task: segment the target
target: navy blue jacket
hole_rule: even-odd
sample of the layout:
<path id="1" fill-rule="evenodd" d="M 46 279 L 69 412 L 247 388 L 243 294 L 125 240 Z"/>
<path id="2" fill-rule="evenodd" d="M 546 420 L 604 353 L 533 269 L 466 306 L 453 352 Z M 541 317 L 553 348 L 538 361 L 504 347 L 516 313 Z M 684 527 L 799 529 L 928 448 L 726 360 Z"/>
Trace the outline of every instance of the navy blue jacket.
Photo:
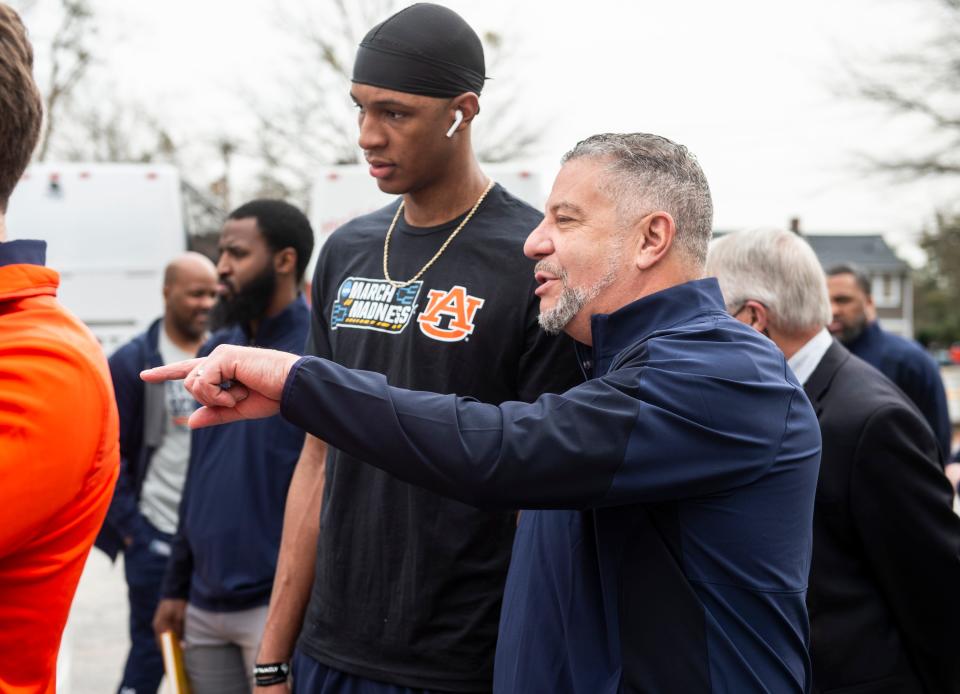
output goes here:
<path id="1" fill-rule="evenodd" d="M 279 416 L 242 422 L 193 431 L 190 461 L 180 509 L 180 520 L 162 590 L 163 597 L 187 599 L 202 609 L 219 612 L 242 610 L 268 604 L 278 555 L 287 490 L 304 441 L 304 432 Z M 307 337 L 310 314 L 302 295 L 279 314 L 261 322 L 254 342 L 239 325 L 216 332 L 199 352 L 202 357 L 221 344 L 249 345 L 302 354 Z"/>
<path id="2" fill-rule="evenodd" d="M 161 440 L 165 415 L 165 404 L 162 385 L 146 384 L 139 377 L 140 371 L 164 364 L 158 348 L 163 319 L 154 320 L 147 330 L 116 350 L 108 360 L 119 413 L 121 466 L 113 498 L 102 528 L 94 544 L 112 559 L 124 548 L 124 538 L 133 537 L 137 526 L 139 497 L 151 458 Z"/>
<path id="3" fill-rule="evenodd" d="M 773 342 L 728 316 L 715 279 L 685 283 L 639 300 L 612 314 L 593 317 L 593 378 L 561 395 L 544 395 L 532 404 L 509 402 L 496 406 L 456 397 L 391 388 L 380 374 L 350 370 L 311 356 L 298 361 L 287 380 L 282 399 L 282 415 L 326 441 L 405 480 L 474 505 L 539 509 L 522 511 L 504 597 L 495 664 L 494 691 L 600 694 L 623 692 L 806 692 L 811 684 L 805 597 L 810 562 L 813 506 L 820 456 L 820 432 L 812 407 Z"/>
<path id="4" fill-rule="evenodd" d="M 937 364 L 929 354 L 916 342 L 886 331 L 876 321 L 867 325 L 862 334 L 846 346 L 848 350 L 880 371 L 897 385 L 917 407 L 935 434 L 942 453 L 941 465 L 946 464 L 950 457 L 952 433 L 945 390 Z"/>

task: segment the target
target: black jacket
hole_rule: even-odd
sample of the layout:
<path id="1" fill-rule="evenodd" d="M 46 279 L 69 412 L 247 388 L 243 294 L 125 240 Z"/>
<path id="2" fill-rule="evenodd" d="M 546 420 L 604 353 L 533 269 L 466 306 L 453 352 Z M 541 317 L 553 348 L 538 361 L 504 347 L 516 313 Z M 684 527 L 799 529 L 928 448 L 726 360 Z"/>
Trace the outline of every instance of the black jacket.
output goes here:
<path id="1" fill-rule="evenodd" d="M 960 693 L 960 519 L 952 511 L 952 493 L 939 465 L 938 442 L 920 413 L 888 379 L 834 341 L 804 387 L 816 411 L 822 431 L 823 448 L 814 519 L 814 548 L 808 595 L 814 692 L 898 693 L 928 692 L 938 694 Z"/>
<path id="2" fill-rule="evenodd" d="M 950 457 L 952 432 L 946 395 L 939 368 L 934 360 L 917 342 L 883 330 L 877 321 L 866 326 L 860 335 L 846 347 L 853 354 L 879 370 L 899 387 L 917 407 L 934 432 L 943 453 L 943 465 Z"/>

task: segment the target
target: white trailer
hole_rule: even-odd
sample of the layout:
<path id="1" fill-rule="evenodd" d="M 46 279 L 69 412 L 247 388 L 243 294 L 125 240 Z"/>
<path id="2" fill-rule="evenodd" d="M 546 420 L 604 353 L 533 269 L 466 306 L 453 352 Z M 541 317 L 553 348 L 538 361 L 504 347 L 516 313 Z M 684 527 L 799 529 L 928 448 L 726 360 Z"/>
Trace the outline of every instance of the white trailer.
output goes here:
<path id="1" fill-rule="evenodd" d="M 7 217 L 9 239 L 39 239 L 47 241 L 47 265 L 61 274 L 60 301 L 91 328 L 108 354 L 143 329 L 163 312 L 162 277 L 165 264 L 187 248 L 179 175 L 170 165 L 46 163 L 30 166 L 11 196 Z"/>

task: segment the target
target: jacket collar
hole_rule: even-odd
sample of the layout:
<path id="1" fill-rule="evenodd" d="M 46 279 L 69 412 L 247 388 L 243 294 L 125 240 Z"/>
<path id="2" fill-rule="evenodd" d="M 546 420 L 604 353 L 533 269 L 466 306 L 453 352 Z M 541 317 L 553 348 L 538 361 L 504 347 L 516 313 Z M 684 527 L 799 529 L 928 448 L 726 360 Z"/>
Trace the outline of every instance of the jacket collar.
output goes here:
<path id="1" fill-rule="evenodd" d="M 804 390 L 815 410 L 818 418 L 821 412 L 820 401 L 828 391 L 836 374 L 841 366 L 850 359 L 851 353 L 835 339 L 832 344 L 804 385 Z"/>
<path id="2" fill-rule="evenodd" d="M 653 333 L 686 322 L 705 313 L 719 312 L 726 314 L 725 306 L 718 282 L 714 277 L 688 282 L 665 289 L 632 302 L 612 313 L 594 315 L 591 320 L 591 330 L 593 341 L 593 356 L 598 365 L 608 361 L 628 347 L 644 340 Z M 604 372 L 597 368 L 598 373 Z"/>
<path id="3" fill-rule="evenodd" d="M 44 266 L 46 257 L 46 242 L 34 240 L 14 240 L 0 243 L 0 267 L 13 264 L 28 264 Z"/>
<path id="4" fill-rule="evenodd" d="M 862 332 L 852 341 L 847 345 L 847 349 L 855 353 L 860 349 L 869 348 L 875 344 L 881 336 L 882 329 L 880 328 L 879 321 L 875 321 L 866 324 Z"/>
<path id="5" fill-rule="evenodd" d="M 59 282 L 59 274 L 53 270 L 44 267 L 46 250 L 46 243 L 42 241 L 24 240 L 16 240 L 0 243 L 0 300 L 20 299 L 40 295 L 55 295 Z"/>
<path id="6" fill-rule="evenodd" d="M 162 357 L 159 350 L 159 344 L 160 332 L 163 328 L 164 317 L 162 316 L 153 321 L 144 334 L 145 346 L 144 352 L 147 363 L 151 365 L 144 368 L 150 368 L 154 365 L 163 365 Z"/>
<path id="7" fill-rule="evenodd" d="M 300 317 L 303 312 L 309 311 L 303 294 L 299 293 L 296 299 L 286 306 L 281 312 L 274 316 L 265 318 L 260 322 L 255 339 L 251 341 L 245 325 L 243 328 L 243 332 L 251 345 L 265 346 L 273 343 L 281 336 L 286 335 L 300 324 Z"/>

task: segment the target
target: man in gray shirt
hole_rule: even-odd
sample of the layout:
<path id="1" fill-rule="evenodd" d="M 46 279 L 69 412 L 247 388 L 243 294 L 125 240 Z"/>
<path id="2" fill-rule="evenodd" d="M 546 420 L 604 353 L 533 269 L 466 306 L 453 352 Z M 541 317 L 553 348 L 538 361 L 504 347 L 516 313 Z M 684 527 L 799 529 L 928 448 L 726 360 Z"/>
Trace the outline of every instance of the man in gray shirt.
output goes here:
<path id="1" fill-rule="evenodd" d="M 186 253 L 173 260 L 166 268 L 163 291 L 166 311 L 147 330 L 119 349 L 109 360 L 120 415 L 121 471 L 113 501 L 97 545 L 112 557 L 123 551 L 130 606 L 130 632 L 131 646 L 119 691 L 123 694 L 155 694 L 163 675 L 163 665 L 151 624 L 158 601 L 172 536 L 177 527 L 179 506 L 190 452 L 190 430 L 186 423 L 197 404 L 178 382 L 147 386 L 137 377 L 140 369 L 192 358 L 206 339 L 210 313 L 217 297 L 217 275 L 213 262 L 198 253 Z"/>

